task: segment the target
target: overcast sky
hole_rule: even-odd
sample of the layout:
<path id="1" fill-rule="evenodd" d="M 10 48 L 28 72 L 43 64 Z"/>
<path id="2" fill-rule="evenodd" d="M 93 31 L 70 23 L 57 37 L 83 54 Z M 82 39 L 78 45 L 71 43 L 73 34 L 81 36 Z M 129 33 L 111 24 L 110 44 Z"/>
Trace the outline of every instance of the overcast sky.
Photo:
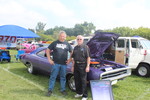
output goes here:
<path id="1" fill-rule="evenodd" d="M 74 27 L 75 24 L 80 24 L 86 21 L 90 23 L 91 21 L 96 27 L 96 29 L 111 29 L 117 27 L 127 26 L 133 28 L 143 27 L 147 27 L 150 28 L 150 0 L 0 0 L 0 25 L 12 24 L 21 26 L 25 28 L 30 28 L 35 29 L 36 26 L 38 22 L 41 22 L 46 23 L 46 29 L 50 28 L 54 28 L 56 26 L 63 26 L 69 28 Z"/>

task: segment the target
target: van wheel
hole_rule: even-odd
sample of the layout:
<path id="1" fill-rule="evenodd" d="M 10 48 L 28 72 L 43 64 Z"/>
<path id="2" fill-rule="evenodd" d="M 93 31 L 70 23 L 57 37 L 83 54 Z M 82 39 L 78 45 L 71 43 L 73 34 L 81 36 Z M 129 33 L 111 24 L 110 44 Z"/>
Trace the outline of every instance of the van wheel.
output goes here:
<path id="1" fill-rule="evenodd" d="M 76 88 L 75 87 L 75 83 L 74 76 L 73 75 L 69 75 L 67 79 L 68 83 L 67 81 L 68 86 L 71 90 L 75 92 Z"/>
<path id="2" fill-rule="evenodd" d="M 139 64 L 139 65 L 136 70 L 137 75 L 144 77 L 146 77 L 150 76 L 150 66 L 149 66 L 146 64 Z"/>

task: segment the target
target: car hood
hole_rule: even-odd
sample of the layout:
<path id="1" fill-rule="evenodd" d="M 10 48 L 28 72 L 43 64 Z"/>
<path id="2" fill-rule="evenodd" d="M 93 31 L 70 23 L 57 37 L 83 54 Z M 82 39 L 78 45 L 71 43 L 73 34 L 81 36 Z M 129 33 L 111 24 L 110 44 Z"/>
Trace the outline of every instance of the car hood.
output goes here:
<path id="1" fill-rule="evenodd" d="M 113 43 L 115 42 L 113 41 L 116 41 L 119 36 L 120 35 L 115 33 L 109 32 L 96 32 L 95 34 L 90 40 L 87 44 L 88 45 L 90 49 L 92 59 L 93 58 L 100 58 L 106 49 Z"/>

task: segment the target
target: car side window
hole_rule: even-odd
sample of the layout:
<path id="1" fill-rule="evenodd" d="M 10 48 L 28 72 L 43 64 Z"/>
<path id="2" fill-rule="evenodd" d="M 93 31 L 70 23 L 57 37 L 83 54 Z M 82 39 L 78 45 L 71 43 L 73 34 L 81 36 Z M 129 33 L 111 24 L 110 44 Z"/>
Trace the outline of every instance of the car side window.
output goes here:
<path id="1" fill-rule="evenodd" d="M 37 56 L 43 57 L 46 57 L 46 50 L 43 50 L 39 52 L 38 51 Z"/>

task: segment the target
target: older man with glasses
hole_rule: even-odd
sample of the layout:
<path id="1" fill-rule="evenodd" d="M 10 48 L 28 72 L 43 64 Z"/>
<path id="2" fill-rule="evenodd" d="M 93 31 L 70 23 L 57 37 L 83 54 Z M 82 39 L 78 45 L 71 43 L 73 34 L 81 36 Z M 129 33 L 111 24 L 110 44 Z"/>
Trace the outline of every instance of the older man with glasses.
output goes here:
<path id="1" fill-rule="evenodd" d="M 87 45 L 83 44 L 84 40 L 83 36 L 79 35 L 77 37 L 77 44 L 78 42 L 77 47 L 76 45 L 73 51 L 72 57 L 73 59 L 73 63 L 72 72 L 74 72 L 75 83 L 76 91 L 77 95 L 76 93 L 75 98 L 82 97 L 82 100 L 87 100 L 88 95 L 87 90 L 87 85 L 86 81 L 87 77 L 87 72 L 89 72 L 90 66 L 89 68 L 90 62 L 90 51 Z"/>

